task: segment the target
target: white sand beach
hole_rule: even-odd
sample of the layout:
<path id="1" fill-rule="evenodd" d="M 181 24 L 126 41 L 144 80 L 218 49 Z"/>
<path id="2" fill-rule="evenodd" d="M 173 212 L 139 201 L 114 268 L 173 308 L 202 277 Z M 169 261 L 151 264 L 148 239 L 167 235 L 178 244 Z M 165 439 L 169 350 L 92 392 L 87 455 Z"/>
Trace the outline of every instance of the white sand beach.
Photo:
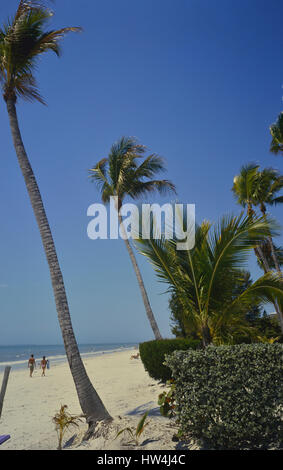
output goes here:
<path id="1" fill-rule="evenodd" d="M 80 428 L 66 434 L 66 441 L 76 434 L 77 436 L 69 449 L 94 449 L 99 450 L 130 449 L 147 449 L 158 450 L 176 449 L 176 442 L 171 440 L 177 429 L 174 422 L 160 415 L 157 400 L 164 387 L 147 375 L 140 359 L 131 359 L 132 350 L 115 352 L 94 357 L 88 357 L 84 361 L 89 376 L 113 419 L 106 436 L 90 440 L 82 443 L 81 439 L 87 427 L 83 422 Z M 30 379 L 28 368 L 24 370 L 11 370 L 0 423 L 0 434 L 10 434 L 12 438 L 1 446 L 1 450 L 40 449 L 56 449 L 58 444 L 57 437 L 52 418 L 62 404 L 66 404 L 70 413 L 77 414 L 81 412 L 75 388 L 67 362 L 59 364 L 54 364 L 46 373 L 46 377 L 41 377 L 41 371 L 36 369 L 34 376 Z M 126 427 L 135 428 L 141 417 L 147 410 L 150 410 L 148 417 L 149 423 L 140 439 L 139 446 L 129 445 L 126 434 L 122 435 L 115 439 L 118 431 Z M 0 376 L 0 383 L 2 382 L 3 372 Z"/>

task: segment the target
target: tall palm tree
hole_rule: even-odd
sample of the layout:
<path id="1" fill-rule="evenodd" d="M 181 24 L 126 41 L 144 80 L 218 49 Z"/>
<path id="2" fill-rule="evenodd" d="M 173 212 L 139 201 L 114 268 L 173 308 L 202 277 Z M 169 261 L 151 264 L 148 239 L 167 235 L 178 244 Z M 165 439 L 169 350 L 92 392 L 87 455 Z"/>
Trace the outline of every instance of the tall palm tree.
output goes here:
<path id="1" fill-rule="evenodd" d="M 266 215 L 266 204 L 272 205 L 282 202 L 283 198 L 276 195 L 283 188 L 283 179 L 277 171 L 271 168 L 267 168 L 262 171 L 259 170 L 259 165 L 255 164 L 249 164 L 241 168 L 240 174 L 235 177 L 232 190 L 237 199 L 237 202 L 244 207 L 247 207 L 247 214 L 252 218 L 255 214 L 253 207 L 259 206 L 264 218 Z M 260 264 L 266 273 L 271 270 L 271 266 L 274 266 L 280 275 L 281 271 L 271 235 L 267 234 L 267 239 L 254 249 L 256 255 Z M 277 313 L 282 332 L 283 332 L 283 313 L 276 301 L 274 305 Z M 267 257 L 266 242 L 268 243 L 272 260 L 271 265 Z"/>
<path id="2" fill-rule="evenodd" d="M 247 209 L 247 215 L 251 218 L 255 217 L 255 212 L 253 207 L 256 203 L 254 196 L 254 191 L 255 183 L 258 173 L 259 165 L 251 163 L 242 167 L 239 174 L 234 177 L 233 185 L 232 190 L 237 200 L 238 204 Z M 256 256 L 263 266 L 266 273 L 270 270 L 268 263 L 260 246 L 253 248 Z"/>
<path id="3" fill-rule="evenodd" d="M 270 147 L 270 152 L 275 154 L 277 155 L 278 153 L 283 154 L 283 112 L 281 112 L 278 117 L 276 122 L 270 126 L 270 131 L 272 138 L 271 144 Z"/>
<path id="4" fill-rule="evenodd" d="M 253 306 L 268 302 L 273 302 L 275 298 L 283 299 L 283 287 L 281 277 L 276 273 L 268 272 L 252 283 L 243 288 L 245 284 L 245 274 L 243 269 L 248 257 L 250 250 L 263 241 L 269 232 L 273 233 L 272 222 L 262 217 L 258 219 L 252 219 L 242 214 L 238 217 L 228 216 L 221 218 L 219 225 L 212 230 L 211 224 L 205 222 L 196 228 L 195 247 L 191 250 L 176 250 L 177 239 L 144 239 L 140 237 L 138 241 L 140 252 L 148 258 L 153 265 L 160 281 L 166 283 L 182 304 L 187 320 L 191 325 L 191 331 L 197 332 L 202 339 L 204 348 L 211 343 L 218 344 L 231 344 L 239 332 L 247 333 L 249 329 L 245 317 L 246 312 Z"/>
<path id="5" fill-rule="evenodd" d="M 58 55 L 60 54 L 59 42 L 66 33 L 79 31 L 80 28 L 69 27 L 58 30 L 46 31 L 45 27 L 50 18 L 51 14 L 47 8 L 36 3 L 21 0 L 14 18 L 3 26 L 0 30 L 0 76 L 4 99 L 6 103 L 14 145 L 19 164 L 24 178 L 31 203 L 40 233 L 47 260 L 49 267 L 59 322 L 61 329 L 67 357 L 76 388 L 82 410 L 86 417 L 91 431 L 98 420 L 109 420 L 110 416 L 92 385 L 87 374 L 83 364 L 73 330 L 63 279 L 51 231 L 39 189 L 23 143 L 19 126 L 16 105 L 19 97 L 31 101 L 36 100 L 43 103 L 43 99 L 39 94 L 35 78 L 33 73 L 39 57 L 46 52 L 53 51 Z"/>
<path id="6" fill-rule="evenodd" d="M 253 199 L 255 205 L 260 207 L 260 210 L 263 216 L 265 216 L 267 211 L 266 205 L 274 205 L 283 202 L 283 196 L 277 196 L 277 193 L 281 191 L 283 187 L 283 178 L 278 171 L 272 168 L 266 168 L 261 171 L 258 171 L 256 176 L 254 180 Z M 276 269 L 279 272 L 281 272 L 280 268 L 274 247 L 272 238 L 268 235 L 268 241 L 270 246 L 271 256 Z"/>
<path id="7" fill-rule="evenodd" d="M 135 138 L 131 137 L 123 137 L 112 145 L 108 158 L 104 158 L 97 163 L 90 171 L 91 180 L 97 183 L 101 193 L 102 201 L 107 204 L 112 196 L 117 198 L 117 208 L 120 226 L 126 246 L 137 278 L 146 312 L 147 316 L 156 339 L 161 339 L 161 335 L 151 307 L 140 270 L 138 265 L 131 245 L 125 231 L 121 214 L 121 210 L 124 199 L 128 196 L 135 200 L 149 193 L 157 191 L 161 193 L 168 191 L 175 191 L 175 186 L 169 180 L 158 180 L 152 179 L 156 174 L 164 170 L 164 163 L 161 157 L 156 154 L 150 154 L 138 165 L 138 160 L 145 156 L 146 147 L 139 144 Z"/>

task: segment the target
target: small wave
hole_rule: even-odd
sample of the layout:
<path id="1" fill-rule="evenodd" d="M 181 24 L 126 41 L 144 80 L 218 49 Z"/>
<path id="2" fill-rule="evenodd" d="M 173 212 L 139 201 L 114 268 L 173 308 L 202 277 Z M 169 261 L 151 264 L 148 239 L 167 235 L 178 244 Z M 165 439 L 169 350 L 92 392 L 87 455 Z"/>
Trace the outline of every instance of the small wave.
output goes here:
<path id="1" fill-rule="evenodd" d="M 117 352 L 121 352 L 127 350 L 131 350 L 136 345 L 132 345 L 128 346 L 123 346 L 111 349 L 105 349 L 97 351 L 81 352 L 80 354 L 83 360 L 92 357 L 94 357 L 105 354 L 109 354 Z M 11 361 L 0 362 L 0 371 L 6 366 L 13 366 L 11 367 L 19 368 L 24 365 L 28 365 L 28 356 L 23 360 L 9 360 Z M 66 354 L 61 354 L 50 356 L 49 357 L 46 353 L 46 357 L 49 361 L 51 366 L 57 363 L 63 362 L 67 360 Z M 37 357 L 39 358 L 35 358 L 37 364 L 39 361 L 40 363 L 41 357 Z M 15 357 L 20 357 L 19 355 Z"/>

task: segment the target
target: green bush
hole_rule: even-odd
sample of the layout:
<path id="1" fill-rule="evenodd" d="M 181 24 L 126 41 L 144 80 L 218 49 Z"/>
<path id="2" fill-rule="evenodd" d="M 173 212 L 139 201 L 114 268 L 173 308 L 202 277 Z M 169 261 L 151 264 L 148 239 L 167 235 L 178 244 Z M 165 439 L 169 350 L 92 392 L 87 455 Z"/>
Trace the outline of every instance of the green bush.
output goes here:
<path id="1" fill-rule="evenodd" d="M 201 441 L 205 446 L 216 449 L 243 449 L 264 448 L 281 445 L 283 439 L 282 428 L 283 396 L 283 346 L 279 344 L 254 344 L 216 347 L 211 346 L 201 351 L 174 352 L 170 357 L 166 357 L 166 363 L 171 369 L 176 388 L 177 415 L 179 419 L 181 433 Z"/>
<path id="2" fill-rule="evenodd" d="M 140 356 L 144 366 L 149 375 L 156 380 L 160 380 L 165 383 L 166 381 L 171 379 L 171 372 L 169 368 L 163 364 L 165 359 L 165 355 L 173 353 L 176 350 L 187 350 L 191 348 L 196 349 L 200 343 L 200 340 L 195 340 L 180 338 L 174 339 L 166 339 L 150 341 L 142 343 L 139 346 Z"/>

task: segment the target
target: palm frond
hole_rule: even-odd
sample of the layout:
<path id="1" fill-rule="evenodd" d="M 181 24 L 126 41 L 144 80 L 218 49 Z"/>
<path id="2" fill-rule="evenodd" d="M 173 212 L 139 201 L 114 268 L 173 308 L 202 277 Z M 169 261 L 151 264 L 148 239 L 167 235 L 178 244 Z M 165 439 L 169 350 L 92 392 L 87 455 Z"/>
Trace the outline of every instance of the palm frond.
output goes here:
<path id="1" fill-rule="evenodd" d="M 262 304 L 273 303 L 275 299 L 279 299 L 282 304 L 283 300 L 283 285 L 282 278 L 281 274 L 269 272 L 264 275 L 257 280 L 244 290 L 232 303 L 229 308 L 235 310 L 237 309 L 239 305 L 244 305 L 247 307 L 258 304 Z"/>
<path id="2" fill-rule="evenodd" d="M 150 193 L 157 192 L 161 194 L 165 194 L 169 192 L 176 193 L 176 187 L 171 181 L 167 180 L 153 180 L 144 182 L 142 181 L 138 181 L 134 179 L 129 189 L 128 194 L 134 199 L 138 198 L 142 196 L 145 196 Z"/>
<path id="3" fill-rule="evenodd" d="M 270 152 L 275 154 L 282 153 L 283 151 L 283 113 L 281 112 L 278 117 L 276 123 L 272 124 L 270 127 L 270 131 L 272 138 L 271 144 L 270 147 Z"/>
<path id="4" fill-rule="evenodd" d="M 117 195 L 122 203 L 125 196 L 136 199 L 149 193 L 156 192 L 163 194 L 167 192 L 176 192 L 175 185 L 169 180 L 161 180 L 151 179 L 156 173 L 165 170 L 163 159 L 156 154 L 151 154 L 144 159 L 140 165 L 136 162 L 145 155 L 146 147 L 140 144 L 136 138 L 124 136 L 112 145 L 107 159 L 101 160 L 91 171 L 93 174 L 93 178 L 97 180 L 101 189 L 105 190 L 106 178 L 108 186 L 112 188 L 113 194 Z M 107 174 L 101 173 L 102 165 L 107 168 Z"/>
<path id="5" fill-rule="evenodd" d="M 52 51 L 59 55 L 60 51 L 59 43 L 63 36 L 68 33 L 81 31 L 81 28 L 73 27 L 62 28 L 56 31 L 44 31 L 46 25 L 53 14 L 42 2 L 29 1 L 25 2 L 21 1 L 13 19 L 4 24 L 0 33 L 0 79 L 5 99 L 15 99 L 19 97 L 30 100 L 37 100 L 44 104 L 44 102 L 38 91 L 35 79 L 33 75 L 37 65 L 38 58 L 45 52 Z"/>
<path id="6" fill-rule="evenodd" d="M 254 163 L 250 163 L 250 164 L 243 166 L 240 171 L 240 174 L 235 176 L 234 179 L 232 190 L 236 198 L 238 203 L 244 207 L 245 207 L 251 203 L 253 203 L 253 196 L 255 180 L 259 167 L 260 166 Z"/>
<path id="7" fill-rule="evenodd" d="M 269 273 L 254 283 L 246 281 L 246 273 L 243 269 L 252 249 L 263 242 L 269 234 L 276 234 L 277 226 L 274 221 L 266 217 L 252 219 L 241 214 L 237 216 L 228 216 L 222 217 L 218 225 L 214 226 L 206 222 L 196 227 L 195 246 L 192 250 L 177 251 L 177 239 L 168 240 L 162 235 L 160 239 L 142 239 L 141 235 L 137 241 L 139 252 L 147 257 L 153 266 L 160 281 L 167 284 L 169 291 L 173 292 L 181 304 L 186 319 L 201 336 L 205 325 L 209 327 L 213 339 L 217 344 L 223 342 L 232 344 L 237 333 L 249 334 L 250 330 L 245 319 L 245 313 L 250 306 L 272 301 L 275 298 L 283 300 L 283 287 L 281 277 Z M 151 229 L 150 234 L 155 232 Z M 184 219 L 184 230 L 186 224 Z"/>

